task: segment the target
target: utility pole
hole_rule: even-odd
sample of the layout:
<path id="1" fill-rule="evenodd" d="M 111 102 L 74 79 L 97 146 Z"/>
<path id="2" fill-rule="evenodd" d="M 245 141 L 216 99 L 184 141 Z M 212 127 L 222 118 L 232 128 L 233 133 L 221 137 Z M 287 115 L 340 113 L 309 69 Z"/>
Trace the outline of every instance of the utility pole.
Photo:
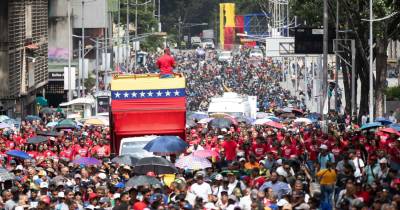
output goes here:
<path id="1" fill-rule="evenodd" d="M 374 110 L 373 87 L 374 89 L 373 84 L 373 0 L 371 0 L 369 1 L 370 11 L 370 20 L 369 43 L 369 122 L 373 122 L 374 114 Z"/>
<path id="2" fill-rule="evenodd" d="M 136 72 L 137 64 L 137 42 L 138 26 L 138 0 L 136 0 L 135 5 L 135 36 L 134 47 L 135 45 L 134 49 L 135 53 L 134 68 L 134 72 Z"/>
<path id="3" fill-rule="evenodd" d="M 80 90 L 81 92 L 81 81 L 80 77 L 83 76 L 80 74 L 83 74 L 78 72 L 78 87 L 77 96 L 79 99 L 81 95 Z M 82 42 L 83 41 L 79 40 L 78 52 L 78 56 L 81 61 L 82 61 L 81 56 L 82 58 L 82 51 L 81 53 L 82 49 L 81 48 Z M 81 66 L 78 68 L 82 68 Z M 78 71 L 82 71 L 81 69 Z M 82 66 L 84 65 L 82 64 L 81 64 Z"/>
<path id="4" fill-rule="evenodd" d="M 71 38 L 72 40 L 71 27 L 71 2 L 72 1 L 68 0 L 67 4 L 67 10 L 68 16 L 67 14 L 68 22 L 68 101 L 71 101 L 73 97 L 72 93 L 72 89 L 71 84 L 72 83 L 71 78 L 72 80 L 71 71 L 71 62 L 72 52 L 71 54 L 72 48 L 72 43 Z"/>
<path id="5" fill-rule="evenodd" d="M 339 67 L 339 60 L 340 60 L 339 56 L 336 55 L 336 64 L 335 81 L 335 109 L 338 113 L 340 110 L 339 108 L 338 110 L 338 99 L 339 101 L 338 94 L 338 81 Z M 336 36 L 336 40 L 340 39 L 339 38 L 339 0 L 336 0 Z M 336 50 L 338 46 L 338 41 L 336 41 Z"/>
<path id="6" fill-rule="evenodd" d="M 118 20 L 117 29 L 117 48 L 116 59 L 116 63 L 119 69 L 119 61 L 120 45 L 120 0 L 118 0 L 118 18 L 117 22 Z"/>
<path id="7" fill-rule="evenodd" d="M 105 55 L 104 74 L 107 75 L 108 54 L 108 33 L 107 35 L 108 31 L 108 9 L 106 4 L 105 9 L 105 22 L 104 35 L 104 39 L 105 45 L 104 43 L 105 51 Z M 106 3 L 107 5 L 107 0 Z M 111 59 L 111 56 L 110 57 Z"/>
<path id="8" fill-rule="evenodd" d="M 96 82 L 95 84 L 97 94 L 99 91 L 99 39 L 100 38 L 96 37 Z M 96 103 L 95 110 L 96 108 L 95 112 L 97 116 L 98 109 L 98 105 L 97 100 L 98 100 L 98 96 L 96 94 Z"/>
<path id="9" fill-rule="evenodd" d="M 181 23 L 182 25 L 181 21 L 181 17 L 179 17 L 178 22 L 178 37 L 179 35 L 178 39 L 179 43 L 178 44 L 178 48 L 181 49 Z"/>
<path id="10" fill-rule="evenodd" d="M 162 31 L 161 22 L 161 16 L 160 18 L 161 13 L 160 8 L 161 10 L 160 1 L 161 0 L 158 0 L 158 32 L 161 32 Z"/>
<path id="11" fill-rule="evenodd" d="M 82 9 L 81 13 L 82 17 L 82 47 L 82 53 L 81 51 L 82 59 L 82 71 L 81 69 L 82 77 L 82 94 L 83 98 L 85 96 L 84 79 L 85 64 L 84 60 L 85 62 L 84 56 L 85 58 L 85 40 L 84 23 L 84 11 L 85 1 L 83 0 L 81 1 L 82 5 Z M 81 88 L 80 86 L 79 89 Z"/>
<path id="12" fill-rule="evenodd" d="M 127 11 L 126 18 L 127 20 L 126 25 L 127 23 L 126 30 L 126 45 L 127 43 L 126 50 L 126 68 L 127 72 L 129 72 L 130 62 L 130 51 L 129 46 L 130 48 L 129 31 L 129 0 L 127 0 Z"/>
<path id="13" fill-rule="evenodd" d="M 324 0 L 323 5 L 323 28 L 324 32 L 323 37 L 323 80 L 322 82 L 323 84 L 322 102 L 323 104 L 327 96 L 327 83 L 328 63 L 328 3 L 327 1 L 329 0 Z M 324 120 L 324 116 L 322 114 L 322 120 Z M 323 113 L 323 108 L 322 111 Z"/>

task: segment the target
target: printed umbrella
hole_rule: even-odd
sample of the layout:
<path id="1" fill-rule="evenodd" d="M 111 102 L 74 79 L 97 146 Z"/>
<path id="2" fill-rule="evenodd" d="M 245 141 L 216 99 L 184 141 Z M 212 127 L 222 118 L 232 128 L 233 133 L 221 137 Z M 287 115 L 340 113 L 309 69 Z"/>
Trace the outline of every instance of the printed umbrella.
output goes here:
<path id="1" fill-rule="evenodd" d="M 87 157 L 81 157 L 76 159 L 72 162 L 75 164 L 83 165 L 86 166 L 101 165 L 102 163 L 101 161 L 95 158 Z"/>
<path id="2" fill-rule="evenodd" d="M 195 156 L 203 158 L 214 157 L 219 157 L 219 153 L 213 150 L 195 150 L 192 154 Z"/>
<path id="3" fill-rule="evenodd" d="M 31 157 L 26 152 L 18 150 L 11 150 L 7 152 L 6 153 L 6 154 L 12 157 L 23 159 L 31 159 Z"/>
<path id="4" fill-rule="evenodd" d="M 258 119 L 253 122 L 254 125 L 262 125 L 268 122 L 274 121 L 268 118 L 264 118 L 262 119 Z"/>
<path id="5" fill-rule="evenodd" d="M 371 122 L 373 123 L 368 123 L 364 124 L 361 126 L 361 130 L 365 130 L 374 128 L 381 127 L 382 125 L 381 123 L 377 122 Z"/>
<path id="6" fill-rule="evenodd" d="M 173 174 L 178 172 L 178 171 L 174 165 L 169 161 L 161 157 L 147 157 L 140 159 L 135 165 L 134 172 L 138 174 L 146 174 L 149 172 L 153 172 L 156 174 Z"/>
<path id="7" fill-rule="evenodd" d="M 136 162 L 140 159 L 139 158 L 131 155 L 120 155 L 122 156 L 118 156 L 112 159 L 111 162 L 121 164 L 132 166 L 134 166 Z"/>
<path id="8" fill-rule="evenodd" d="M 383 117 L 378 117 L 374 120 L 377 122 L 381 123 L 383 125 L 389 125 L 393 123 L 393 122 L 388 119 L 387 119 Z"/>
<path id="9" fill-rule="evenodd" d="M 9 171 L 4 168 L 0 168 L 0 182 L 4 182 L 10 180 L 14 180 L 15 178 L 14 174 L 10 173 Z"/>
<path id="10" fill-rule="evenodd" d="M 281 122 L 282 120 L 279 118 L 275 116 L 269 116 L 265 118 L 270 119 L 273 121 L 277 122 Z"/>
<path id="11" fill-rule="evenodd" d="M 264 125 L 272 127 L 279 129 L 283 129 L 284 126 L 280 123 L 274 122 L 275 121 L 271 121 L 264 124 Z"/>
<path id="12" fill-rule="evenodd" d="M 3 122 L 0 122 L 0 129 L 8 128 L 12 127 L 8 124 Z"/>
<path id="13" fill-rule="evenodd" d="M 159 136 L 149 142 L 145 145 L 143 149 L 147 150 L 147 151 L 156 153 L 161 154 L 172 154 L 181 153 L 185 151 L 188 146 L 188 144 L 179 137 L 177 136 Z"/>
<path id="14" fill-rule="evenodd" d="M 29 138 L 27 142 L 28 143 L 32 144 L 36 144 L 48 141 L 48 139 L 46 137 L 42 136 L 36 136 Z"/>
<path id="15" fill-rule="evenodd" d="M 192 155 L 189 155 L 179 158 L 175 164 L 175 166 L 179 168 L 186 169 L 197 170 L 204 169 L 208 168 L 212 166 L 211 162 L 207 159 L 205 158 Z"/>
<path id="16" fill-rule="evenodd" d="M 136 176 L 132 178 L 130 178 L 127 182 L 125 186 L 128 187 L 135 187 L 147 185 L 153 186 L 156 185 L 162 185 L 160 181 L 157 178 L 149 176 L 143 175 L 139 175 L 141 176 Z"/>

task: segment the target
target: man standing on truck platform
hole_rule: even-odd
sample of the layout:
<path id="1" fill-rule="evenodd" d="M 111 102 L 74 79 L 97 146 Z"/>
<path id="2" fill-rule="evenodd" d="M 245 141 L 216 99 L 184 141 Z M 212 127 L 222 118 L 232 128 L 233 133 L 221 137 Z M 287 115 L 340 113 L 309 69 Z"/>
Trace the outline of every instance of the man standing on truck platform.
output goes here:
<path id="1" fill-rule="evenodd" d="M 169 48 L 165 48 L 164 51 L 164 55 L 159 58 L 158 59 L 156 63 L 157 66 L 160 70 L 160 78 L 173 78 L 173 70 L 176 66 L 176 64 L 174 59 L 171 55 L 170 49 Z"/>

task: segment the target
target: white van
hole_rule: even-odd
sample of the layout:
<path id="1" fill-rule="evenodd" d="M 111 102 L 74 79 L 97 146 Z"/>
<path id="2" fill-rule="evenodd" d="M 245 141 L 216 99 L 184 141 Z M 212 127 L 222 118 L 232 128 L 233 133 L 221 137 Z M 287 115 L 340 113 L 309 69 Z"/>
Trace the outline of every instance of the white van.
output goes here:
<path id="1" fill-rule="evenodd" d="M 144 157 L 150 157 L 154 156 L 154 154 L 143 149 L 146 144 L 152 140 L 158 137 L 159 136 L 152 135 L 150 136 L 132 137 L 124 138 L 122 139 L 120 144 L 119 155 L 123 155 L 127 154 L 141 158 Z"/>
<path id="2" fill-rule="evenodd" d="M 217 113 L 224 113 L 229 114 L 236 117 L 243 117 L 256 118 L 257 108 L 257 97 L 255 96 L 240 95 L 236 93 L 232 92 L 225 92 L 222 97 L 214 97 L 212 98 L 208 108 L 208 114 Z"/>

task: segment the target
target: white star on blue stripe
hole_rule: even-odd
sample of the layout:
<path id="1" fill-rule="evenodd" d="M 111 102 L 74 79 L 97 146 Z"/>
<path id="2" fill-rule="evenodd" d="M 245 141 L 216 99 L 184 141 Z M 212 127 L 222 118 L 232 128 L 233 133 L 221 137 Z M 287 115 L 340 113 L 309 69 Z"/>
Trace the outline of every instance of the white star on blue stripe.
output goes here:
<path id="1" fill-rule="evenodd" d="M 153 96 L 153 92 L 151 91 L 150 91 L 147 93 L 149 97 L 152 97 Z"/>
<path id="2" fill-rule="evenodd" d="M 120 97 L 120 93 L 118 92 L 116 92 L 115 95 L 116 98 L 119 98 Z"/>
<path id="3" fill-rule="evenodd" d="M 133 98 L 136 98 L 137 96 L 137 94 L 134 90 L 131 95 L 132 95 Z"/>
<path id="4" fill-rule="evenodd" d="M 161 97 L 162 96 L 162 92 L 160 91 L 158 91 L 157 94 L 158 97 Z"/>
<path id="5" fill-rule="evenodd" d="M 145 93 L 143 91 L 140 93 L 140 97 L 145 97 Z"/>

